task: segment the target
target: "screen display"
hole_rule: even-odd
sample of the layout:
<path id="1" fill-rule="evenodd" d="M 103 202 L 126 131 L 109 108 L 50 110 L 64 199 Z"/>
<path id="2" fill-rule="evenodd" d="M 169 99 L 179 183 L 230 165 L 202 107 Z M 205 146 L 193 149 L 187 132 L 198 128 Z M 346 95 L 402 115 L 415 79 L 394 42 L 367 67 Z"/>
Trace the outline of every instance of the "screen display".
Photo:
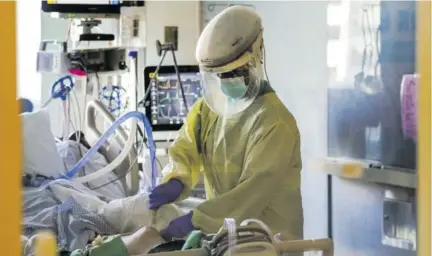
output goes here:
<path id="1" fill-rule="evenodd" d="M 152 80 L 151 85 L 151 91 L 150 95 L 151 99 L 151 117 L 153 125 L 164 125 L 182 124 L 187 114 L 182 95 L 178 82 L 177 76 L 174 72 L 169 74 L 159 74 L 157 78 Z M 187 104 L 189 110 L 195 102 L 201 97 L 200 73 L 192 72 L 194 73 L 181 73 L 180 76 Z M 149 73 L 150 79 L 155 73 Z"/>
<path id="2" fill-rule="evenodd" d="M 50 4 L 59 4 L 78 5 L 87 5 L 85 4 L 92 5 L 118 5 L 120 4 L 120 0 L 97 0 L 83 1 L 65 0 L 48 0 L 47 3 Z"/>
<path id="3" fill-rule="evenodd" d="M 140 7 L 144 6 L 144 0 L 133 1 L 119 0 L 90 0 L 86 1 L 82 0 L 81 1 L 67 0 L 43 0 L 42 3 L 42 11 L 48 13 L 54 13 L 67 14 L 67 18 L 78 17 L 76 16 L 90 14 L 98 16 L 99 15 L 102 19 L 108 16 L 112 16 L 112 17 L 120 15 L 121 11 L 121 7 Z M 66 18 L 63 15 L 62 18 Z M 82 16 L 85 18 L 87 16 Z"/>

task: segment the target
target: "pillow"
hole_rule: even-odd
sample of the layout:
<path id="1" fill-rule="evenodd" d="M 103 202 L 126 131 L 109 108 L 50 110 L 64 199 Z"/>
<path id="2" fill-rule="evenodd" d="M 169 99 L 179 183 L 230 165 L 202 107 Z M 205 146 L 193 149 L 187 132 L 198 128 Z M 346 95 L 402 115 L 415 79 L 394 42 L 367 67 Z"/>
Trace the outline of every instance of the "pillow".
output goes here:
<path id="1" fill-rule="evenodd" d="M 65 173 L 65 167 L 61 158 L 57 152 L 57 150 L 54 137 L 51 131 L 49 114 L 45 109 L 30 113 L 24 113 L 20 115 L 22 119 L 22 166 L 24 174 L 36 175 L 38 174 L 43 176 L 57 178 Z"/>

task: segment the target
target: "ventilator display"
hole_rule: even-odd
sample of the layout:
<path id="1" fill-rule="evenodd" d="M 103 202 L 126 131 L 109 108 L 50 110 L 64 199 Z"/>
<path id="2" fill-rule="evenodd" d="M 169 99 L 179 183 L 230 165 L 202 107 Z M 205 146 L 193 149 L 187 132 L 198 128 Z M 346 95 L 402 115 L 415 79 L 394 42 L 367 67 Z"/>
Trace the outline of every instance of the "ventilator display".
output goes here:
<path id="1" fill-rule="evenodd" d="M 160 74 L 157 79 L 152 80 L 151 88 L 152 124 L 181 124 L 186 116 L 187 112 L 183 102 L 180 90 L 178 88 L 178 84 L 176 74 Z M 189 108 L 193 105 L 198 98 L 201 97 L 200 77 L 200 73 L 181 73 L 181 79 L 187 103 Z"/>

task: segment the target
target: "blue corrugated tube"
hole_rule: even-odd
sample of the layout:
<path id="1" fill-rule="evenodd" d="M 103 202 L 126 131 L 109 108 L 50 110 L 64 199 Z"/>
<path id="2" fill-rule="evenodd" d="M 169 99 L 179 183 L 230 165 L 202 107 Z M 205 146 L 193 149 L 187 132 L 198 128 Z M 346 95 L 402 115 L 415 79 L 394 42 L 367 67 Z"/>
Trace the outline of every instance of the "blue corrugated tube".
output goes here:
<path id="1" fill-rule="evenodd" d="M 151 165 L 152 171 L 151 188 L 155 188 L 157 176 L 156 153 L 155 144 L 152 135 L 152 128 L 150 123 L 147 118 L 143 113 L 136 111 L 131 111 L 118 118 L 96 143 L 95 145 L 91 147 L 89 151 L 84 155 L 78 163 L 61 178 L 66 179 L 70 179 L 74 177 L 79 171 L 82 168 L 86 165 L 89 160 L 91 156 L 93 156 L 108 139 L 122 123 L 131 118 L 136 118 L 143 122 L 145 131 L 146 132 L 149 144 L 148 146 L 150 153 Z"/>

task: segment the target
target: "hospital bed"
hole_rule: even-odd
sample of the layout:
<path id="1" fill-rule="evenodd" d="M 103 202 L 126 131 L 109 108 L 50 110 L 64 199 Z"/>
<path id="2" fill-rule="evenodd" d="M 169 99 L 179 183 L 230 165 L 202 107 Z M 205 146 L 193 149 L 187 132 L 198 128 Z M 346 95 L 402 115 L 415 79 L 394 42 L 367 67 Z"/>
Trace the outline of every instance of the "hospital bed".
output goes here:
<path id="1" fill-rule="evenodd" d="M 139 190 L 139 170 L 136 151 L 133 147 L 129 149 L 124 148 L 129 137 L 127 133 L 122 126 L 119 126 L 116 131 L 115 135 L 102 146 L 99 151 L 106 158 L 109 163 L 113 162 L 119 155 L 122 150 L 129 150 L 129 152 L 124 159 L 120 159 L 119 164 L 113 171 L 122 183 L 127 196 L 135 195 Z M 97 142 L 104 132 L 105 131 L 100 131 L 96 122 L 96 116 L 101 116 L 105 122 L 111 125 L 114 123 L 115 119 L 111 113 L 106 109 L 100 101 L 96 100 L 88 102 L 85 113 L 84 133 L 85 133 L 87 142 L 92 146 Z M 130 134 L 129 136 L 133 136 L 134 139 L 136 134 Z"/>
<path id="2" fill-rule="evenodd" d="M 121 234 L 135 231 L 137 227 L 147 226 L 149 221 L 147 197 L 140 192 L 140 178 L 137 160 L 137 152 L 129 140 L 135 141 L 135 133 L 126 131 L 126 129 L 119 126 L 116 131 L 99 149 L 98 157 L 106 159 L 102 169 L 113 162 L 117 162 L 110 173 L 109 177 L 104 174 L 100 175 L 100 170 L 87 168 L 84 176 L 76 176 L 70 179 L 58 179 L 40 187 L 34 187 L 30 186 L 23 189 L 23 200 L 22 241 L 23 251 L 31 253 L 34 239 L 42 228 L 56 231 L 57 240 L 59 249 L 67 249 L 83 248 L 81 244 L 92 231 L 96 234 Z M 101 118 L 109 126 L 115 122 L 114 118 L 99 101 L 94 100 L 87 103 L 85 111 L 85 121 L 81 127 L 84 136 L 70 144 L 85 148 L 95 146 L 105 132 L 98 124 Z M 97 185 L 89 185 L 94 181 L 99 181 L 93 178 L 95 173 L 107 181 L 115 181 L 117 187 L 124 187 L 115 198 L 100 191 Z M 171 219 L 181 216 L 181 211 L 171 206 L 171 209 L 159 211 L 157 217 L 161 220 L 158 224 L 160 230 Z M 86 178 L 93 175 L 90 183 L 80 181 L 80 179 Z M 101 184 L 113 186 L 113 183 L 102 181 Z M 78 160 L 80 156 L 76 155 L 73 159 Z M 83 140 L 89 145 L 80 144 Z M 65 209 L 57 212 L 57 208 Z M 86 148 L 87 153 L 91 150 Z M 69 141 L 58 141 L 61 143 Z M 80 246 L 75 247 L 79 242 Z M 50 129 L 48 124 L 46 129 Z"/>
<path id="3" fill-rule="evenodd" d="M 92 100 L 87 104 L 85 116 L 85 130 L 86 138 L 91 147 L 93 146 L 104 133 L 98 129 L 95 116 L 102 116 L 106 122 L 110 125 L 115 121 L 115 119 L 112 114 L 108 112 L 101 102 L 97 100 Z M 129 196 L 134 195 L 138 192 L 139 188 L 140 179 L 137 160 L 136 162 L 137 152 L 133 147 L 129 153 L 129 154 L 114 171 L 117 176 L 121 178 L 122 183 Z M 115 136 L 98 151 L 106 157 L 108 162 L 112 162 L 116 157 L 117 159 L 119 153 L 124 147 L 128 138 L 127 132 L 121 127 L 119 127 Z M 183 212 L 188 212 L 196 207 L 204 201 L 203 199 L 191 197 L 177 204 Z M 130 169 L 129 173 L 126 172 Z"/>

